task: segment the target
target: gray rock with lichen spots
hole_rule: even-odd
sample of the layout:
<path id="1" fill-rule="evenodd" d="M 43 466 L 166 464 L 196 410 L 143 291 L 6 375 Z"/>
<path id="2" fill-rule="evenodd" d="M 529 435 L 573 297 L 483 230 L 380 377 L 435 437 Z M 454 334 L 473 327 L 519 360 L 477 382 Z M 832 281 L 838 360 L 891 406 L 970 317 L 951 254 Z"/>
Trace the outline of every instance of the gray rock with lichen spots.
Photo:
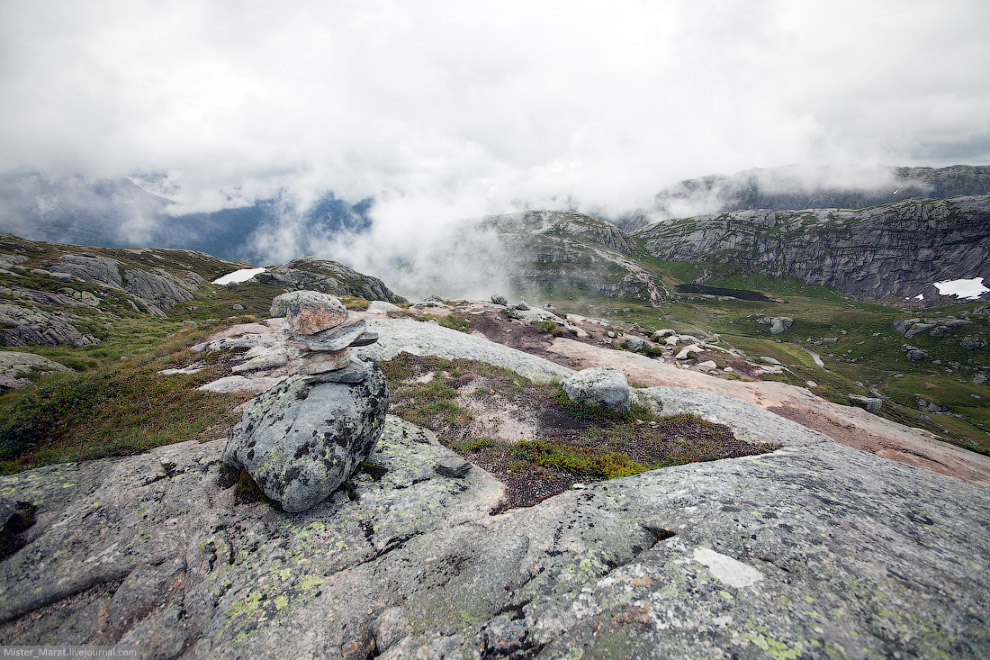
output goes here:
<path id="1" fill-rule="evenodd" d="M 314 383 L 301 376 L 293 376 L 258 397 L 245 412 L 240 422 L 231 432 L 224 454 L 224 463 L 236 469 L 245 469 L 264 493 L 291 513 L 301 512 L 324 500 L 345 481 L 370 454 L 381 432 L 388 405 L 389 396 L 383 373 L 376 365 L 370 365 L 365 379 L 358 383 Z"/>
<path id="2" fill-rule="evenodd" d="M 581 404 L 599 407 L 618 413 L 627 412 L 630 408 L 630 398 L 629 387 L 624 374 L 620 370 L 603 367 L 592 367 L 578 372 L 563 383 L 563 388 L 570 399 Z"/>

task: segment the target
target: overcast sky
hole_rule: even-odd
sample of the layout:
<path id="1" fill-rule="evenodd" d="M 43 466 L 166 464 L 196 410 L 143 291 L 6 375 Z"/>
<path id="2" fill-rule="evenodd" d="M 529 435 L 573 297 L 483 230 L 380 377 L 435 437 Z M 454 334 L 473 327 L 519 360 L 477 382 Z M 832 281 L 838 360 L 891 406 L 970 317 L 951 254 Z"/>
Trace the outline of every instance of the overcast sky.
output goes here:
<path id="1" fill-rule="evenodd" d="M 637 2 L 536 1 L 462 2 L 433 1 L 189 2 L 2 0 L 0 9 L 0 171 L 33 170 L 109 176 L 168 171 L 187 210 L 220 205 L 220 191 L 248 201 L 284 184 L 303 197 L 328 188 L 351 200 L 373 195 L 382 200 L 375 212 L 397 223 L 440 214 L 455 218 L 505 210 L 522 200 L 535 207 L 568 198 L 583 208 L 632 209 L 666 184 L 688 177 L 793 163 L 984 164 L 990 162 L 990 4 L 984 0 Z"/>

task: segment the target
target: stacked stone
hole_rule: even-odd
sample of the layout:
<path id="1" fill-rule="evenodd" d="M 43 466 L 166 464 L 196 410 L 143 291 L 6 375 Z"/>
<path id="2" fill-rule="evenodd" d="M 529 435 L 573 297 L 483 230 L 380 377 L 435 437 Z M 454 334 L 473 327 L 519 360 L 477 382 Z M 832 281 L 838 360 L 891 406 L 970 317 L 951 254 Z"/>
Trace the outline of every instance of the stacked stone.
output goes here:
<path id="1" fill-rule="evenodd" d="M 311 291 L 295 291 L 278 296 L 273 301 L 271 312 L 272 317 L 285 316 L 291 336 L 289 344 L 303 351 L 303 364 L 298 373 L 319 377 L 308 379 L 312 382 L 361 382 L 353 379 L 364 372 L 365 363 L 351 358 L 350 347 L 359 347 L 375 343 L 378 337 L 376 333 L 367 331 L 365 321 L 346 324 L 348 312 L 341 302 L 332 295 Z"/>
<path id="2" fill-rule="evenodd" d="M 273 301 L 272 316 L 286 316 L 290 343 L 303 352 L 300 371 L 259 396 L 247 410 L 229 437 L 223 460 L 230 467 L 246 470 L 265 494 L 291 513 L 303 511 L 324 500 L 355 472 L 361 462 L 367 460 L 381 434 L 389 401 L 384 375 L 373 361 L 365 362 L 351 355 L 350 348 L 377 342 L 377 334 L 367 331 L 364 321 L 346 325 L 347 311 L 338 299 L 330 295 L 311 291 L 297 291 L 279 296 Z"/>

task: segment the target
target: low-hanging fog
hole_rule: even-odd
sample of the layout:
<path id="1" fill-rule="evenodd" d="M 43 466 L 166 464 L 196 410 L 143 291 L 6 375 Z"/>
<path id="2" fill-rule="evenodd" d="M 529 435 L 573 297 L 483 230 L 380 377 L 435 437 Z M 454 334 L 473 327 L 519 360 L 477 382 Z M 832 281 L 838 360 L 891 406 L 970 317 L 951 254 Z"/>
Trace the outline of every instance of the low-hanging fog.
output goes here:
<path id="1" fill-rule="evenodd" d="M 871 186 L 889 184 L 891 166 L 990 163 L 990 42 L 984 37 L 990 6 L 980 1 L 774 2 L 504 2 L 487 4 L 434 1 L 297 2 L 279 6 L 260 2 L 34 2 L 11 0 L 0 5 L 0 173 L 31 172 L 96 181 L 124 177 L 169 201 L 166 214 L 143 208 L 109 217 L 129 240 L 139 240 L 170 216 L 244 206 L 275 197 L 286 201 L 275 220 L 243 240 L 254 261 L 273 263 L 308 254 L 339 260 L 360 270 L 386 276 L 401 261 L 408 281 L 448 273 L 462 279 L 486 270 L 427 247 L 468 218 L 532 208 L 571 209 L 616 218 L 645 209 L 660 214 L 702 212 L 715 201 L 693 198 L 657 211 L 652 196 L 680 179 L 795 163 L 834 166 L 827 170 L 808 168 L 809 185 Z M 371 197 L 370 229 L 328 232 L 305 220 L 305 210 L 328 191 L 351 204 Z M 17 208 L 0 204 L 2 230 L 30 232 Z M 497 238 L 461 234 L 497 262 Z"/>

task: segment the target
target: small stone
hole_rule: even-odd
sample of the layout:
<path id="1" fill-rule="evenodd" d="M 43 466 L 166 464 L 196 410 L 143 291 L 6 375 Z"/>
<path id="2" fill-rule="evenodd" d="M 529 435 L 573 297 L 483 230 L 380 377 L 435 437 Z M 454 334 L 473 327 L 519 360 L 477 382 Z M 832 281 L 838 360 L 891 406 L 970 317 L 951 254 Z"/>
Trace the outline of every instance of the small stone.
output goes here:
<path id="1" fill-rule="evenodd" d="M 352 359 L 348 365 L 343 368 L 306 376 L 305 380 L 307 384 L 328 383 L 338 383 L 353 384 L 362 382 L 368 377 L 371 372 L 370 366 L 366 363 L 357 359 Z"/>
<path id="2" fill-rule="evenodd" d="M 493 304 L 501 306 L 507 306 L 507 299 L 503 296 L 499 294 L 493 294 L 490 299 Z"/>
<path id="3" fill-rule="evenodd" d="M 351 343 L 351 347 L 361 347 L 373 344 L 377 342 L 379 337 L 378 333 L 369 331 L 365 331 L 356 339 Z"/>
<path id="4" fill-rule="evenodd" d="M 818 384 L 814 381 L 810 380 L 805 382 L 808 388 L 814 388 L 818 387 Z"/>
<path id="5" fill-rule="evenodd" d="M 295 339 L 310 351 L 339 351 L 348 347 L 365 332 L 366 324 L 363 320 L 344 326 L 338 326 L 310 335 L 303 335 Z"/>
<path id="6" fill-rule="evenodd" d="M 439 462 L 435 466 L 435 471 L 444 476 L 456 478 L 461 478 L 465 476 L 472 467 L 470 463 L 459 457 L 452 457 Z"/>
<path id="7" fill-rule="evenodd" d="M 774 366 L 779 366 L 782 364 L 774 358 L 767 356 L 760 356 L 760 360 L 767 364 L 776 365 Z"/>
<path id="8" fill-rule="evenodd" d="M 521 311 L 525 311 L 529 309 L 529 305 L 527 304 L 525 300 L 521 300 L 516 306 L 515 304 L 515 309 Z"/>
<path id="9" fill-rule="evenodd" d="M 327 352 L 318 352 L 305 354 L 303 363 L 299 369 L 299 373 L 305 375 L 319 374 L 325 372 L 344 368 L 348 366 L 351 360 L 350 352 L 347 347 L 339 351 Z"/>
<path id="10" fill-rule="evenodd" d="M 233 305 L 232 308 L 235 311 L 242 311 L 246 308 L 243 305 L 238 303 Z"/>
<path id="11" fill-rule="evenodd" d="M 708 370 L 717 369 L 717 364 L 713 361 L 709 360 L 699 363 L 697 366 L 701 369 Z"/>

